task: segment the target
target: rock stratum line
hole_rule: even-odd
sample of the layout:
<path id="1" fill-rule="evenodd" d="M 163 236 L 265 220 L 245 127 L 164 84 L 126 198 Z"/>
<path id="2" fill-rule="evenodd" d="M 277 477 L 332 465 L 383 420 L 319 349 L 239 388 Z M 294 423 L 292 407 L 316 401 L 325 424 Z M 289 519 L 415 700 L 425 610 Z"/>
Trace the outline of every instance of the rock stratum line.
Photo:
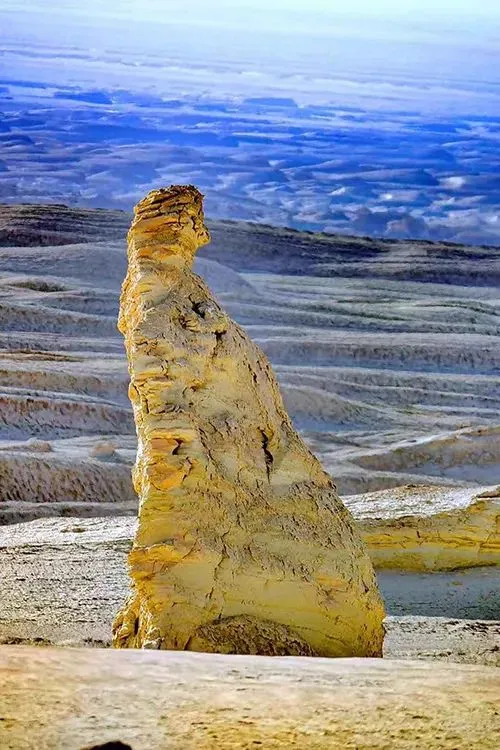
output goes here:
<path id="1" fill-rule="evenodd" d="M 132 479 L 140 501 L 138 528 L 129 561 L 134 592 L 114 623 L 114 646 L 240 653 L 319 655 L 324 656 L 381 655 L 383 608 L 371 564 L 350 515 L 340 501 L 332 481 L 292 427 L 270 366 L 260 348 L 223 311 L 201 279 L 190 270 L 196 250 L 210 239 L 203 220 L 202 196 L 193 186 L 175 187 L 154 191 L 138 204 L 128 238 L 128 271 L 122 290 L 119 327 L 125 338 L 131 383 L 129 391 L 138 435 L 138 455 Z"/>

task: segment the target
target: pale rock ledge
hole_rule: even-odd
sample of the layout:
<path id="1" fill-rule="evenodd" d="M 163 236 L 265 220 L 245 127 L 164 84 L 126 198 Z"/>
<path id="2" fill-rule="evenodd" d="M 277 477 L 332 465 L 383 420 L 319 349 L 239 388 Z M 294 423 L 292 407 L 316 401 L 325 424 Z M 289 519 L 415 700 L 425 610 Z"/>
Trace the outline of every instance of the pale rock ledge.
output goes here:
<path id="1" fill-rule="evenodd" d="M 375 659 L 341 659 L 275 658 L 163 652 L 39 648 L 0 646 L 1 703 L 4 720 L 0 722 L 0 746 L 5 749 L 46 748 L 69 750 L 120 742 L 134 750 L 161 748 L 172 750 L 230 750 L 237 748 L 264 748 L 268 750 L 346 750 L 350 748 L 381 750 L 497 750 L 500 731 L 498 700 L 500 689 L 500 671 L 491 667 Z"/>
<path id="2" fill-rule="evenodd" d="M 345 498 L 346 504 L 356 519 L 374 565 L 377 569 L 395 569 L 411 571 L 441 571 L 492 565 L 500 565 L 500 487 L 466 488 L 454 488 L 439 486 L 421 486 L 409 485 Z"/>
<path id="3" fill-rule="evenodd" d="M 155 190 L 138 204 L 128 238 L 128 272 L 122 290 L 119 326 L 125 338 L 131 380 L 129 389 L 139 441 L 133 484 L 140 498 L 139 522 L 129 563 L 134 592 L 114 623 L 114 646 L 184 650 L 332 656 L 381 656 L 384 612 L 370 560 L 349 513 L 339 499 L 334 484 L 290 424 L 273 372 L 264 354 L 224 312 L 201 279 L 191 271 L 196 249 L 210 240 L 203 220 L 202 195 L 192 186 Z"/>

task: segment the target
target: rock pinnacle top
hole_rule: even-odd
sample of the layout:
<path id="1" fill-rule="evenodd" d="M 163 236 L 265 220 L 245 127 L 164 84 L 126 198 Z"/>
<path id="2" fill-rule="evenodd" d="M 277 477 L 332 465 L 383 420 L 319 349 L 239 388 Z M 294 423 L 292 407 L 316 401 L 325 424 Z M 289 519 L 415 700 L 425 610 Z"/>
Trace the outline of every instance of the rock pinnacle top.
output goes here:
<path id="1" fill-rule="evenodd" d="M 169 187 L 153 190 L 137 204 L 134 210 L 134 217 L 128 236 L 129 241 L 135 249 L 145 246 L 160 245 L 168 246 L 168 254 L 178 254 L 191 261 L 197 249 L 210 241 L 210 235 L 204 223 L 203 196 L 197 188 L 191 185 L 173 185 Z"/>

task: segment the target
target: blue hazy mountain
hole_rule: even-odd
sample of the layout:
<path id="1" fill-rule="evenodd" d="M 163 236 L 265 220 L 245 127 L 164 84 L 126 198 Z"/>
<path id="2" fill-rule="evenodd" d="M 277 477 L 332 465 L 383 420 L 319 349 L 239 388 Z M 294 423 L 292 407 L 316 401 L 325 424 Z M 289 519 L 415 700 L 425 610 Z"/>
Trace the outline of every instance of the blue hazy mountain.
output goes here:
<path id="1" fill-rule="evenodd" d="M 421 14 L 395 16 L 392 0 L 382 0 L 380 15 L 369 14 L 368 3 L 354 0 L 352 13 L 342 16 L 325 12 L 326 3 L 314 0 L 306 13 L 295 3 L 257 1 L 254 8 L 236 10 L 220 0 L 209 6 L 195 1 L 189 13 L 180 1 L 112 2 L 105 5 L 91 0 L 82 8 L 72 0 L 52 4 L 7 0 L 0 10 L 3 56 L 0 71 L 0 202 L 62 202 L 84 207 L 128 208 L 150 188 L 174 182 L 195 183 L 208 194 L 206 207 L 211 217 L 241 219 L 305 229 L 387 237 L 447 240 L 475 244 L 500 244 L 500 67 L 498 63 L 499 13 L 487 14 L 487 2 L 474 21 L 457 11 L 443 17 Z"/>

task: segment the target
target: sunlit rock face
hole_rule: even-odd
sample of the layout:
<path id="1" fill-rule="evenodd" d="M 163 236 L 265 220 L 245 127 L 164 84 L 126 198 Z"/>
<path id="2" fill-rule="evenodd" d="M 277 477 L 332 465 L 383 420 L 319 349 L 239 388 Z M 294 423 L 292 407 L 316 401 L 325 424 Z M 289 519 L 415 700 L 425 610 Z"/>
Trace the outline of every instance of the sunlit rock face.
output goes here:
<path id="1" fill-rule="evenodd" d="M 381 569 L 401 569 L 411 571 L 438 571 L 485 566 L 500 565 L 500 487 L 496 486 L 480 488 L 454 488 L 438 486 L 415 486 L 411 485 L 350 497 L 346 501 L 357 522 L 375 567 Z"/>
<path id="2" fill-rule="evenodd" d="M 370 561 L 332 482 L 292 426 L 266 356 L 222 310 L 203 281 L 190 270 L 197 248 L 210 240 L 203 221 L 202 196 L 194 187 L 174 187 L 151 192 L 136 208 L 128 242 L 128 272 L 122 290 L 119 327 L 124 335 L 129 362 L 130 390 L 139 443 L 133 481 L 140 500 L 138 529 L 129 559 L 134 592 L 114 623 L 114 644 L 119 647 L 141 647 L 266 654 L 313 654 L 322 656 L 381 655 L 383 608 Z"/>

